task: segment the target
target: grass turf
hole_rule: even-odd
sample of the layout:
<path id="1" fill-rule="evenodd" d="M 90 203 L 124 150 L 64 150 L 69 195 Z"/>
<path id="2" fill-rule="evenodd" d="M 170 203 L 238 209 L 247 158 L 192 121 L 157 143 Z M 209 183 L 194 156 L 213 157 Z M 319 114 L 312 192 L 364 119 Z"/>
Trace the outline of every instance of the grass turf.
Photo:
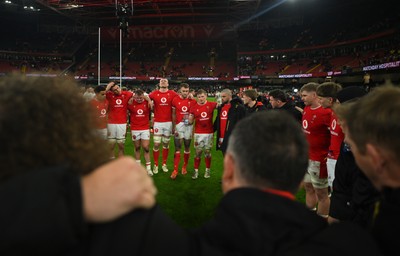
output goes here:
<path id="1" fill-rule="evenodd" d="M 222 153 L 213 149 L 212 154 L 211 177 L 207 179 L 204 178 L 204 174 L 205 166 L 203 157 L 199 169 L 199 178 L 194 181 L 191 177 L 194 169 L 193 166 L 194 150 L 192 145 L 191 156 L 187 167 L 188 173 L 185 175 L 179 174 L 175 180 L 169 179 L 173 169 L 173 160 L 175 149 L 173 140 L 171 140 L 168 160 L 167 164 L 169 172 L 165 173 L 160 169 L 158 174 L 153 175 L 153 179 L 158 190 L 157 201 L 166 213 L 174 219 L 179 224 L 184 227 L 189 228 L 196 227 L 203 223 L 212 217 L 216 206 L 222 196 L 221 184 L 220 183 L 223 167 Z M 131 138 L 126 137 L 125 154 L 133 156 L 134 150 Z M 181 155 L 181 166 L 183 162 L 183 149 Z M 161 155 L 159 161 L 161 164 Z"/>

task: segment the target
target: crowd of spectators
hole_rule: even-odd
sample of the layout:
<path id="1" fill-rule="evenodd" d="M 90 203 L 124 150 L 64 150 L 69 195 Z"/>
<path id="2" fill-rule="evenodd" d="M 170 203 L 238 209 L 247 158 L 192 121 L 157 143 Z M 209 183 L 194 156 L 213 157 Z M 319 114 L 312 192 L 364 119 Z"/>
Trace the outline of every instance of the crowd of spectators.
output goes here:
<path id="1" fill-rule="evenodd" d="M 236 53 L 232 44 L 213 43 L 219 47 L 213 47 L 206 43 L 195 43 L 189 42 L 187 43 L 132 43 L 124 46 L 122 59 L 123 65 L 123 73 L 127 76 L 152 77 L 174 77 L 209 76 L 229 78 L 235 74 L 235 57 Z M 120 68 L 119 66 L 120 62 L 119 58 L 120 54 L 120 50 L 118 45 L 103 44 L 101 49 L 107 49 L 107 51 L 102 50 L 101 61 L 101 73 L 108 76 L 118 76 Z M 92 74 L 97 75 L 97 46 L 93 44 L 89 49 L 75 71 L 80 75 Z"/>
<path id="2" fill-rule="evenodd" d="M 60 72 L 72 63 L 72 59 L 64 56 L 54 55 L 48 55 L 42 54 L 34 55 L 14 53 L 4 52 L 0 52 L 0 61 L 3 72 L 20 71 L 24 73 L 28 71 L 31 72 L 40 72 L 47 73 L 52 71 L 56 72 Z"/>
<path id="3" fill-rule="evenodd" d="M 292 51 L 275 51 L 275 53 L 268 52 L 268 54 L 257 54 L 252 55 L 248 54 L 238 56 L 237 62 L 239 75 L 275 75 L 283 72 L 285 67 L 301 63 L 305 63 L 302 70 L 296 73 L 303 73 L 318 66 L 317 72 L 339 71 L 344 69 L 353 68 L 359 68 L 366 66 L 379 64 L 396 61 L 400 59 L 400 50 L 399 46 L 400 38 L 400 34 L 397 32 L 386 37 L 373 40 L 368 40 L 352 44 L 338 46 L 336 47 L 317 48 L 299 52 L 294 50 Z"/>
<path id="4" fill-rule="evenodd" d="M 265 76 L 275 76 L 279 74 L 292 74 L 350 70 L 366 66 L 400 60 L 400 36 L 397 29 L 398 15 L 390 16 L 379 11 L 364 24 L 363 15 L 346 24 L 342 18 L 333 20 L 329 17 L 315 19 L 307 17 L 301 22 L 279 27 L 267 26 L 263 29 L 238 31 L 238 39 L 234 42 L 153 42 L 147 43 L 141 42 L 129 43 L 123 47 L 123 64 L 122 75 L 128 76 L 157 77 L 161 76 L 174 78 L 200 76 L 209 76 L 223 78 L 258 75 Z M 72 53 L 87 40 L 85 35 L 73 33 L 45 33 L 40 31 L 33 33 L 5 37 L 0 44 L 0 60 L 3 72 L 28 69 L 37 72 L 47 72 L 51 70 L 62 70 L 70 65 L 65 64 L 76 60 L 75 66 L 71 65 L 71 74 L 96 77 L 98 71 L 97 64 L 97 39 L 89 40 L 91 45 L 82 57 Z M 102 44 L 101 76 L 120 76 L 119 43 L 110 44 Z M 374 35 L 388 31 L 387 35 L 375 38 Z M 246 49 L 252 49 L 255 53 L 240 53 Z M 266 53 L 255 52 L 260 50 Z"/>

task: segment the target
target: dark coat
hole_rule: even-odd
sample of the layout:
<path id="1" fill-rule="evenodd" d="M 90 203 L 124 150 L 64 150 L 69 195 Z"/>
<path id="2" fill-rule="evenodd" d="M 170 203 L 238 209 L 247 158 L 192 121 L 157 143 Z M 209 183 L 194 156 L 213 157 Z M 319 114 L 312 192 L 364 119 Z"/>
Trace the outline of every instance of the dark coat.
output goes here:
<path id="1" fill-rule="evenodd" d="M 384 255 L 399 255 L 398 245 L 399 239 L 398 233 L 400 229 L 400 222 L 399 218 L 400 214 L 400 188 L 395 189 L 385 188 L 382 193 L 381 197 L 378 203 L 375 208 L 375 217 L 372 223 L 372 233 L 380 249 Z"/>
<path id="2" fill-rule="evenodd" d="M 335 167 L 335 178 L 333 182 L 333 191 L 331 197 L 330 216 L 343 221 L 351 221 L 356 223 L 363 227 L 367 227 L 371 221 L 374 204 L 378 200 L 379 194 L 368 179 L 361 171 L 356 164 L 354 157 L 348 146 L 343 142 L 341 146 L 341 150 Z"/>
<path id="3" fill-rule="evenodd" d="M 245 117 L 246 113 L 246 111 L 240 98 L 234 96 L 230 102 L 231 106 L 228 112 L 228 118 L 225 130 L 225 133 L 223 142 L 221 145 L 217 142 L 220 136 L 220 118 L 221 112 L 223 105 L 219 106 L 217 110 L 217 114 L 216 118 L 214 122 L 214 129 L 217 133 L 217 138 L 216 149 L 222 151 L 224 155 L 225 154 L 227 147 L 229 138 L 235 126 L 241 119 Z"/>
<path id="4" fill-rule="evenodd" d="M 252 107 L 250 107 L 246 105 L 246 116 L 259 111 L 263 111 L 267 110 L 267 109 L 263 103 L 259 101 L 257 101 L 255 105 Z"/>
<path id="5" fill-rule="evenodd" d="M 281 256 L 318 256 L 322 255 L 327 256 L 338 256 L 336 255 L 347 256 L 361 255 L 366 256 L 381 256 L 381 253 L 378 248 L 376 243 L 371 235 L 366 230 L 351 222 L 343 222 L 339 223 L 336 223 L 329 226 L 322 231 L 308 239 L 304 243 L 299 246 L 279 254 Z"/>
<path id="6" fill-rule="evenodd" d="M 190 255 L 191 241 L 185 230 L 177 225 L 157 206 L 150 210 L 139 210 L 131 212 L 113 221 L 102 224 L 89 224 L 84 220 L 81 195 L 80 179 L 65 167 L 34 171 L 11 178 L 4 182 L 0 183 L 0 200 L 1 204 L 0 213 L 0 255 L 57 255 L 80 256 L 97 256 L 108 255 L 112 256 L 125 255 L 161 255 L 161 251 L 170 251 L 164 255 Z M 179 246 L 173 246 L 176 237 L 179 241 Z"/>
<path id="7" fill-rule="evenodd" d="M 229 192 L 223 197 L 218 206 L 214 218 L 195 233 L 197 244 L 206 248 L 214 248 L 213 252 L 218 252 L 224 255 L 244 255 L 248 256 L 271 255 L 305 255 L 309 256 L 328 255 L 355 256 L 359 252 L 363 255 L 378 256 L 378 250 L 371 236 L 364 230 L 352 223 L 345 223 L 329 226 L 326 221 L 300 203 L 284 197 L 264 192 L 258 189 L 248 188 L 239 188 Z"/>
<path id="8" fill-rule="evenodd" d="M 286 102 L 281 108 L 277 108 L 278 110 L 282 110 L 287 112 L 291 115 L 300 123 L 302 122 L 302 113 L 298 110 L 296 109 L 294 104 L 291 102 Z"/>
<path id="9" fill-rule="evenodd" d="M 85 255 L 100 256 L 112 256 L 116 255 L 131 256 L 173 255 L 182 256 L 195 254 L 194 250 L 196 247 L 193 239 L 187 231 L 177 225 L 170 217 L 165 214 L 158 205 L 149 210 L 137 210 L 129 213 L 115 221 L 102 224 L 91 225 L 89 229 L 91 233 L 90 238 L 83 242 Z"/>
<path id="10" fill-rule="evenodd" d="M 223 197 L 216 211 L 215 218 L 198 230 L 196 234 L 203 239 L 205 243 L 210 245 L 223 251 L 227 254 L 238 255 L 273 255 L 297 246 L 305 240 L 321 231 L 327 227 L 327 222 L 308 209 L 300 203 L 287 198 L 267 193 L 258 189 L 244 188 L 240 188 L 229 192 Z"/>

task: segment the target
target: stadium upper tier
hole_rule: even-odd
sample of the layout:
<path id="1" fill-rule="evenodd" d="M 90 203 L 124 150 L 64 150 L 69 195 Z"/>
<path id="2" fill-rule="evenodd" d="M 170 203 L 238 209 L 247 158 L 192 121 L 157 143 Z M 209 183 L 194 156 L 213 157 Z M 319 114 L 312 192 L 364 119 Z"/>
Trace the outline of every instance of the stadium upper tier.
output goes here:
<path id="1" fill-rule="evenodd" d="M 97 76 L 100 69 L 101 76 L 119 76 L 122 63 L 122 74 L 126 76 L 147 77 L 151 76 L 182 77 L 216 77 L 229 79 L 239 76 L 273 76 L 295 74 L 320 73 L 332 71 L 362 71 L 362 67 L 399 60 L 399 19 L 395 9 L 385 2 L 380 9 L 371 9 L 374 1 L 364 1 L 363 11 L 355 9 L 355 1 L 351 1 L 353 5 L 348 4 L 348 8 L 319 10 L 306 10 L 305 6 L 297 12 L 293 9 L 290 15 L 275 15 L 270 19 L 252 21 L 229 32 L 229 37 L 219 36 L 206 39 L 201 37 L 192 40 L 173 38 L 183 32 L 182 27 L 165 24 L 159 25 L 138 25 L 142 33 L 152 30 L 151 36 L 163 35 L 160 40 L 137 40 L 133 34 L 123 36 L 121 49 L 117 30 L 104 27 L 99 48 L 97 32 L 90 25 L 76 24 L 64 20 L 59 24 L 53 16 L 51 22 L 21 14 L 20 19 L 13 19 L 13 30 L 5 26 L 0 26 L 0 31 L 4 36 L 0 42 L 0 73 L 7 73 L 16 70 L 24 72 L 57 73 L 67 73 L 82 76 Z M 207 28 L 206 33 L 212 34 L 212 28 L 216 24 L 187 24 L 194 31 Z M 114 37 L 103 37 L 111 31 Z M 0 19 L 12 19 L 3 15 Z M 167 32 L 162 34 L 164 28 Z"/>

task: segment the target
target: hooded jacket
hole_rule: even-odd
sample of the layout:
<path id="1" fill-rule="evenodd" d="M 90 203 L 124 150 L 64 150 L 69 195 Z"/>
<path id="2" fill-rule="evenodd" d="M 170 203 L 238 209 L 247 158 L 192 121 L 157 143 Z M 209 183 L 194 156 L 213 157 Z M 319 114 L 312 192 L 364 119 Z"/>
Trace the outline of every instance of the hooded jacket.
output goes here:
<path id="1" fill-rule="evenodd" d="M 224 155 L 225 154 L 227 147 L 229 138 L 235 126 L 241 119 L 245 117 L 246 113 L 245 106 L 244 108 L 243 103 L 241 99 L 237 97 L 233 97 L 231 101 L 230 102 L 231 106 L 228 112 L 228 119 L 226 124 L 225 131 L 224 139 L 222 143 L 223 144 L 216 143 L 216 149 L 222 151 Z M 221 111 L 224 104 L 223 104 L 217 108 L 217 116 L 214 122 L 214 129 L 217 133 L 217 141 L 219 137 L 220 139 L 220 121 Z"/>

